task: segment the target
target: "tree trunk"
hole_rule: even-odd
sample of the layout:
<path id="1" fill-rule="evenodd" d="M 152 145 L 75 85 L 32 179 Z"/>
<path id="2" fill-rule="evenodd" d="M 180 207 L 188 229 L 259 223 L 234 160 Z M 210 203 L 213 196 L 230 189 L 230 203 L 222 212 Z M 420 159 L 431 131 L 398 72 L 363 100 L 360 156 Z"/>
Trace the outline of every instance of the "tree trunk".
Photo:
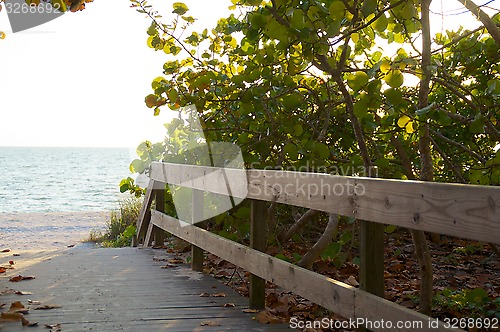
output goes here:
<path id="1" fill-rule="evenodd" d="M 332 240 L 336 234 L 339 222 L 339 217 L 335 214 L 329 214 L 329 221 L 327 226 L 324 232 L 319 239 L 315 244 L 302 258 L 299 262 L 298 265 L 307 269 L 312 269 L 313 264 L 320 256 L 326 247 Z M 313 209 L 309 211 L 314 211 Z"/>
<path id="2" fill-rule="evenodd" d="M 281 242 L 285 242 L 289 240 L 294 234 L 302 228 L 303 228 L 306 223 L 314 217 L 319 214 L 319 211 L 310 209 L 301 216 L 287 231 L 282 234 L 280 234 L 279 239 Z"/>
<path id="3" fill-rule="evenodd" d="M 424 232 L 416 230 L 410 230 L 415 248 L 415 253 L 419 263 L 421 280 L 419 300 L 419 306 L 420 312 L 429 315 L 432 309 L 433 289 L 433 270 L 430 252 Z M 420 84 L 418 106 L 418 110 L 428 106 L 428 100 L 430 89 L 431 71 L 430 73 L 431 57 L 430 13 L 429 7 L 432 0 L 421 0 L 421 7 L 422 41 L 422 68 L 423 76 Z M 419 133 L 420 133 L 419 142 L 419 147 L 421 166 L 420 180 L 425 181 L 433 181 L 433 164 L 431 150 L 431 142 L 429 129 L 429 125 L 425 123 Z"/>

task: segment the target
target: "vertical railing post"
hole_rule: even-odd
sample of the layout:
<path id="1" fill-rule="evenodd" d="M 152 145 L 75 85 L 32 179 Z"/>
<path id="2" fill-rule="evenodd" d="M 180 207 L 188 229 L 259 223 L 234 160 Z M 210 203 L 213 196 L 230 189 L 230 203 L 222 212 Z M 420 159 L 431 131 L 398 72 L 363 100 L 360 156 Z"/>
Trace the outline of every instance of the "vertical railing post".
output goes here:
<path id="1" fill-rule="evenodd" d="M 267 243 L 267 205 L 265 201 L 251 200 L 250 233 L 250 244 L 251 248 L 264 252 L 266 251 Z M 250 283 L 249 306 L 253 309 L 265 309 L 265 280 L 255 275 L 251 274 L 250 277 Z"/>
<path id="2" fill-rule="evenodd" d="M 157 211 L 164 213 L 165 211 L 165 185 L 166 184 L 162 183 L 162 188 L 158 189 L 155 189 L 155 196 L 156 204 L 155 206 Z M 158 227 L 154 226 L 153 232 L 154 234 L 154 245 L 158 247 L 162 246 L 164 245 L 165 237 L 165 231 Z"/>
<path id="3" fill-rule="evenodd" d="M 196 221 L 197 222 L 203 220 L 204 202 L 204 192 L 193 188 L 192 191 L 192 216 L 193 228 Z M 196 246 L 191 245 L 191 264 L 192 270 L 202 272 L 203 270 L 204 253 L 202 249 Z"/>
<path id="4" fill-rule="evenodd" d="M 361 221 L 360 242 L 360 288 L 365 291 L 371 293 L 380 297 L 384 297 L 384 225 L 377 223 L 365 221 Z M 367 331 L 364 327 L 359 330 L 362 331 Z"/>

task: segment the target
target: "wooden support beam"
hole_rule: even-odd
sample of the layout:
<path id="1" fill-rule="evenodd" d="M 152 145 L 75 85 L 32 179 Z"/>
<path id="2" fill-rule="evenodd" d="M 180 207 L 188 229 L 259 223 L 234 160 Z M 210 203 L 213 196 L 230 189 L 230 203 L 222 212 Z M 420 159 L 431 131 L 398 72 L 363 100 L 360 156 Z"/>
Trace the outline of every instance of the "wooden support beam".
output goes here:
<path id="1" fill-rule="evenodd" d="M 203 220 L 204 202 L 204 192 L 196 189 L 192 189 L 192 221 L 194 225 L 198 221 Z M 202 249 L 194 245 L 191 245 L 191 264 L 192 270 L 202 272 L 203 270 L 204 253 Z"/>
<path id="2" fill-rule="evenodd" d="M 162 189 L 156 189 L 154 190 L 155 196 L 155 202 L 156 210 L 161 212 L 165 212 L 165 185 L 162 185 Z M 160 228 L 156 227 L 155 226 L 153 230 L 154 236 L 154 245 L 158 247 L 164 246 L 165 238 L 165 231 Z"/>
<path id="3" fill-rule="evenodd" d="M 144 240 L 150 221 L 151 215 L 150 208 L 154 197 L 153 193 L 153 189 L 155 185 L 155 180 L 150 180 L 146 191 L 144 199 L 138 218 L 136 225 L 136 234 L 133 239 L 132 246 L 136 247 L 138 245 Z"/>
<path id="4" fill-rule="evenodd" d="M 251 201 L 250 236 L 250 247 L 261 252 L 265 252 L 267 248 L 267 206 L 266 202 L 254 200 Z M 251 274 L 250 278 L 249 305 L 251 309 L 265 309 L 265 286 L 266 280 L 256 275 Z"/>

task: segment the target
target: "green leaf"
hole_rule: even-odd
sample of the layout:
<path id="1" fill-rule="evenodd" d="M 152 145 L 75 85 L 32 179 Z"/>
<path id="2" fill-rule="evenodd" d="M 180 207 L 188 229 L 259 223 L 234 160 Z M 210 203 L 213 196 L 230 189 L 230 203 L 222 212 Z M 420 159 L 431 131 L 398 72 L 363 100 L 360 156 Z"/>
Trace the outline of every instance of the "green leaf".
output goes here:
<path id="1" fill-rule="evenodd" d="M 329 9 L 330 17 L 334 20 L 340 20 L 344 18 L 346 13 L 346 8 L 343 2 L 341 1 L 333 1 L 330 6 Z"/>
<path id="2" fill-rule="evenodd" d="M 295 124 L 293 128 L 294 128 L 294 130 L 295 136 L 299 136 L 302 135 L 303 131 L 303 127 L 299 124 Z"/>
<path id="3" fill-rule="evenodd" d="M 354 74 L 348 75 L 347 78 L 347 83 L 349 87 L 355 91 L 357 91 L 364 87 L 368 82 L 369 80 L 368 74 L 362 71 L 359 71 Z"/>
<path id="4" fill-rule="evenodd" d="M 361 9 L 362 14 L 366 17 L 373 13 L 377 10 L 377 0 L 364 0 Z"/>
<path id="5" fill-rule="evenodd" d="M 404 79 L 403 75 L 400 70 L 390 70 L 384 78 L 384 80 L 389 86 L 393 88 L 397 88 L 401 86 L 404 82 Z"/>
<path id="6" fill-rule="evenodd" d="M 171 12 L 179 15 L 183 15 L 189 10 L 188 8 L 184 3 L 180 2 L 175 2 L 173 5 L 174 10 Z"/>
<path id="7" fill-rule="evenodd" d="M 292 143 L 288 143 L 284 146 L 284 150 L 283 150 L 288 157 L 293 160 L 297 160 L 298 156 L 298 150 L 296 145 Z"/>
<path id="8" fill-rule="evenodd" d="M 395 225 L 389 225 L 384 228 L 384 231 L 386 234 L 390 234 L 394 232 L 397 228 L 397 226 Z"/>
<path id="9" fill-rule="evenodd" d="M 313 148 L 316 153 L 317 153 L 319 158 L 322 159 L 328 159 L 330 155 L 330 150 L 326 144 L 318 142 L 315 142 Z"/>
<path id="10" fill-rule="evenodd" d="M 375 30 L 381 33 L 385 31 L 387 28 L 389 23 L 387 18 L 384 12 L 373 24 L 373 26 Z"/>
<path id="11" fill-rule="evenodd" d="M 473 133 L 484 133 L 484 130 L 485 120 L 483 116 L 478 116 L 474 121 L 470 123 L 469 128 L 469 130 Z"/>
<path id="12" fill-rule="evenodd" d="M 143 173 L 145 169 L 146 165 L 143 160 L 136 159 L 134 160 L 133 160 L 129 167 L 131 172 L 134 173 Z"/>

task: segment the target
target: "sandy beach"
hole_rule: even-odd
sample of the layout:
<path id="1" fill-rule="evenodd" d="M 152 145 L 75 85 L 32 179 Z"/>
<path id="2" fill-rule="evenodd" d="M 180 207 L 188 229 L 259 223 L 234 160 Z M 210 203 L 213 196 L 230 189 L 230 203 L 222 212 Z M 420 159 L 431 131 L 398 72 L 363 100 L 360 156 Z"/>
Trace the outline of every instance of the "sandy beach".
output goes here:
<path id="1" fill-rule="evenodd" d="M 0 213 L 0 249 L 7 248 L 15 250 L 40 250 L 61 248 L 73 245 L 79 245 L 83 239 L 88 238 L 90 231 L 94 229 L 103 229 L 109 216 L 109 212 L 103 211 L 98 212 L 58 212 L 36 213 Z"/>

